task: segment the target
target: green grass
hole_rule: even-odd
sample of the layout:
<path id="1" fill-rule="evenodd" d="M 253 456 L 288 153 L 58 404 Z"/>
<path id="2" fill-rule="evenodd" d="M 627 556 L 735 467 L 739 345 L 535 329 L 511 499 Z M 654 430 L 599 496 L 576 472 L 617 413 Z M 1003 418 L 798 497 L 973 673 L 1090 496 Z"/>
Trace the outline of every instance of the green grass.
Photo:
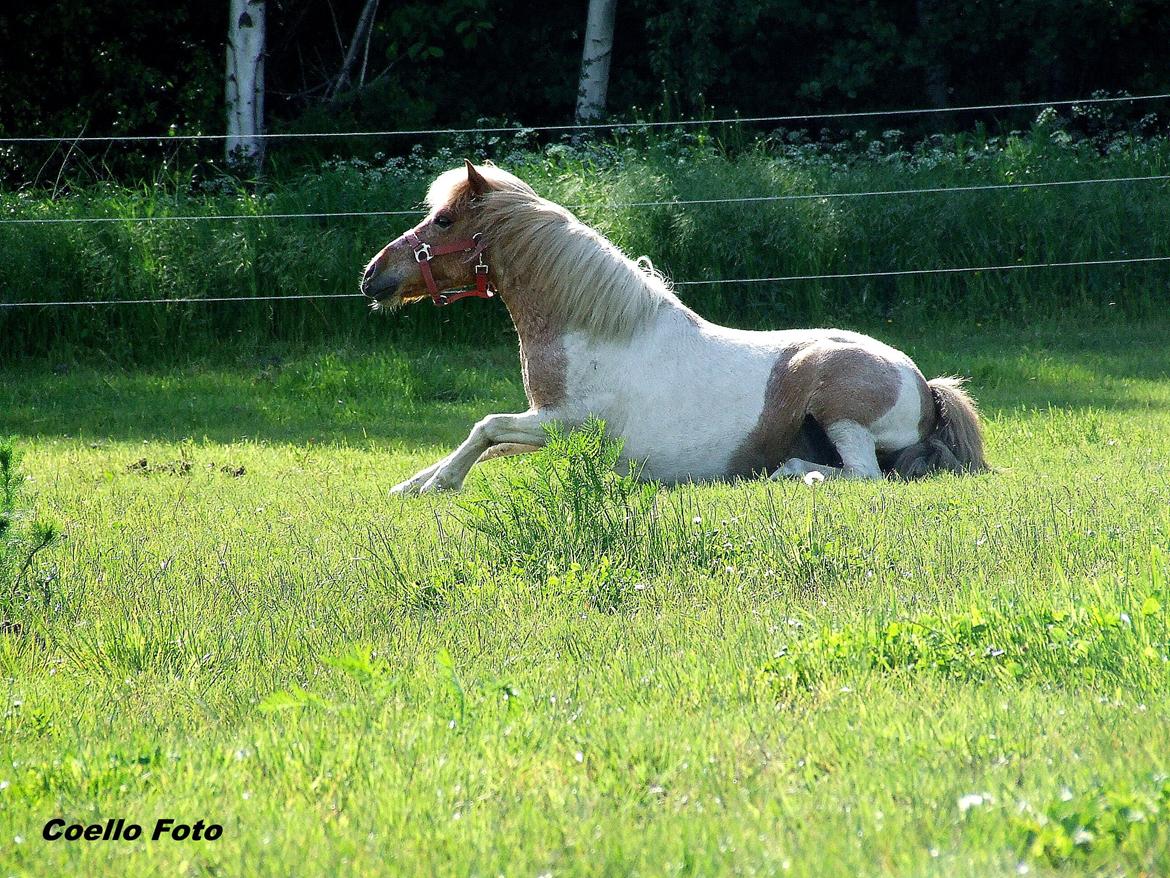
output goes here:
<path id="1" fill-rule="evenodd" d="M 589 515 L 564 515 L 564 540 L 531 538 L 541 519 L 505 515 L 508 499 L 542 490 L 553 509 L 573 496 L 543 485 L 534 460 L 495 461 L 473 472 L 466 495 L 390 500 L 388 488 L 456 443 L 478 415 L 523 405 L 512 349 L 359 345 L 258 357 L 227 353 L 185 365 L 140 369 L 34 361 L 0 367 L 0 433 L 15 434 L 38 511 L 63 523 L 65 539 L 35 560 L 36 596 L 11 610 L 22 631 L 0 637 L 0 875 L 762 874 L 827 875 L 1161 875 L 1170 871 L 1170 340 L 1170 323 L 1078 325 L 1069 321 L 1017 329 L 940 326 L 923 333 L 888 324 L 877 331 L 915 356 L 928 374 L 967 373 L 986 414 L 994 475 L 906 484 L 739 483 L 660 490 L 652 503 L 595 486 Z M 55 815 L 87 823 L 121 816 L 150 828 L 159 816 L 222 823 L 218 842 L 45 843 L 39 831 Z M 629 502 L 645 540 L 599 530 L 598 517 Z M 569 439 L 546 467 L 590 467 L 586 447 Z M 605 535 L 605 557 L 589 556 L 589 539 Z"/>

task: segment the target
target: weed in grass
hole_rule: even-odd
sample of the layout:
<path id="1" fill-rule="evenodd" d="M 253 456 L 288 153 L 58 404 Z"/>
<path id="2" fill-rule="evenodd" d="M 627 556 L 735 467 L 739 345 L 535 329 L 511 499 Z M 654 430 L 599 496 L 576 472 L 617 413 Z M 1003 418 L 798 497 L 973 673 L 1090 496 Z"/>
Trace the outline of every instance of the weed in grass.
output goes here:
<path id="1" fill-rule="evenodd" d="M 1158 598 L 1149 594 L 1134 607 L 1119 609 L 1094 605 L 1052 609 L 1025 607 L 979 609 L 947 615 L 926 615 L 884 622 L 864 622 L 841 628 L 825 628 L 810 637 L 794 637 L 756 673 L 756 683 L 778 699 L 792 698 L 855 673 L 926 673 L 962 680 L 1015 681 L 1025 679 L 1073 683 L 1098 689 L 1165 679 L 1170 665 L 1170 628 Z"/>
<path id="2" fill-rule="evenodd" d="M 34 516 L 25 506 L 24 486 L 25 478 L 20 469 L 20 455 L 10 440 L 0 438 L 0 635 L 22 633 L 25 625 L 24 619 L 27 602 L 39 598 L 42 611 L 50 608 L 56 574 L 53 570 L 35 573 L 34 560 L 59 541 L 62 535 L 56 522 Z"/>
<path id="3" fill-rule="evenodd" d="M 635 562 L 647 554 L 647 544 L 654 542 L 656 484 L 639 482 L 634 472 L 618 473 L 622 442 L 606 435 L 604 422 L 592 418 L 580 428 L 567 433 L 557 424 L 546 426 L 548 441 L 502 484 L 486 481 L 477 494 L 461 504 L 464 525 L 482 535 L 499 568 L 518 567 L 540 571 L 577 564 L 594 565 L 603 555 L 620 565 Z"/>
<path id="4" fill-rule="evenodd" d="M 1111 874 L 1122 864 L 1141 869 L 1148 866 L 1150 851 L 1170 847 L 1170 779 L 1158 775 L 1151 783 L 1137 784 L 1127 787 L 1107 787 L 1097 784 L 1078 794 L 1066 787 L 1058 798 L 1039 809 L 1028 807 L 1023 815 L 1011 818 L 1013 825 L 1021 836 L 1023 855 L 1052 867 L 1078 867 Z"/>
<path id="5" fill-rule="evenodd" d="M 273 692 L 260 701 L 258 708 L 265 713 L 277 713 L 285 711 L 314 708 L 336 711 L 352 705 L 382 702 L 389 698 L 397 682 L 397 678 L 384 658 L 379 657 L 370 644 L 358 644 L 336 655 L 325 657 L 321 662 L 324 666 L 337 672 L 347 682 L 356 688 L 353 699 L 344 703 L 337 700 L 337 694 L 332 700 L 296 684 Z"/>
<path id="6" fill-rule="evenodd" d="M 546 586 L 551 592 L 566 594 L 580 600 L 595 610 L 605 613 L 615 613 L 632 608 L 637 595 L 648 588 L 643 576 L 631 569 L 615 565 L 608 556 L 604 555 L 588 568 L 574 561 L 561 573 L 549 572 L 546 579 Z"/>

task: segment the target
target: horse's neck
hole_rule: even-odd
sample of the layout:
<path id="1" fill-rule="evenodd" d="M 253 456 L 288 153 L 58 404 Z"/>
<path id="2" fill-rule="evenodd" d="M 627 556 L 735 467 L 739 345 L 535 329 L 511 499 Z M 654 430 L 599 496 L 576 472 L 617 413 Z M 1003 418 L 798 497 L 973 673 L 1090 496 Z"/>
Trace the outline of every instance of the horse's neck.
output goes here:
<path id="1" fill-rule="evenodd" d="M 523 347 L 545 343 L 551 337 L 572 333 L 586 336 L 593 335 L 599 340 L 613 340 L 613 334 L 591 326 L 578 320 L 572 320 L 561 311 L 556 297 L 544 296 L 541 290 L 501 278 L 500 296 L 508 310 Z M 692 324 L 699 324 L 702 318 L 673 297 L 664 296 L 648 309 L 643 322 L 633 326 L 629 335 L 635 335 L 661 320 L 676 316 L 684 318 Z"/>
<path id="2" fill-rule="evenodd" d="M 569 325 L 550 303 L 533 290 L 501 285 L 500 296 L 508 310 L 519 338 L 522 373 L 526 393 L 533 408 L 556 408 L 564 401 L 570 365 L 566 348 L 566 336 L 571 334 L 578 339 L 591 334 L 588 327 Z M 705 321 L 675 299 L 663 299 L 656 310 L 646 319 L 646 323 L 634 330 L 634 335 L 658 329 L 673 334 L 686 335 L 698 331 Z M 598 345 L 611 346 L 615 340 L 612 336 L 596 334 Z"/>
<path id="3" fill-rule="evenodd" d="M 563 339 L 566 329 L 563 319 L 551 312 L 540 297 L 530 291 L 510 287 L 506 290 L 501 289 L 500 296 L 508 310 L 519 338 L 522 375 L 526 394 L 533 409 L 557 408 L 564 399 L 566 391 L 566 364 Z"/>

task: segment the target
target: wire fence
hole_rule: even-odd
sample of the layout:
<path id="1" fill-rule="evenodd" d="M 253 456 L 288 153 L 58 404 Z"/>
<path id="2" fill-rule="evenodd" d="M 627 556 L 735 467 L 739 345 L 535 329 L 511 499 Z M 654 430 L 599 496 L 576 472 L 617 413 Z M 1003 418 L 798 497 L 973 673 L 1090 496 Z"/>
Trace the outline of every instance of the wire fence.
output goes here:
<path id="1" fill-rule="evenodd" d="M 610 210 L 738 204 L 759 204 L 796 201 L 886 197 L 938 194 L 942 195 L 989 191 L 1028 190 L 1087 185 L 1170 181 L 1170 174 L 1152 175 L 958 186 L 860 191 L 806 193 L 702 199 L 680 199 L 590 203 L 566 205 L 570 210 Z M 394 210 L 297 212 L 244 214 L 191 214 L 132 216 L 78 217 L 18 217 L 0 218 L 0 225 L 48 225 L 102 223 L 126 223 L 277 220 L 347 218 L 370 218 L 426 215 L 424 210 L 413 209 Z"/>
<path id="2" fill-rule="evenodd" d="M 1123 257 L 1107 259 L 1000 264 L 995 265 L 908 269 L 742 278 L 726 278 L 678 281 L 670 283 L 673 288 L 684 287 L 854 279 L 963 274 L 1025 270 L 1106 266 L 1170 262 L 1170 254 L 1140 257 Z M 0 309 L 43 307 L 61 307 L 144 304 L 155 305 L 282 301 L 366 298 L 359 292 L 349 293 L 332 293 L 143 299 L 79 300 L 0 302 Z"/>
<path id="3" fill-rule="evenodd" d="M 635 130 L 737 124 L 779 124 L 783 123 L 948 114 L 953 113 L 1029 109 L 1063 106 L 1083 106 L 1163 100 L 1170 98 L 1170 92 L 1134 96 L 1100 96 L 1088 98 L 940 107 L 745 117 L 741 116 L 706 119 L 680 119 L 668 121 L 633 121 L 552 125 L 380 130 L 340 132 L 281 132 L 250 135 L 251 138 L 269 140 L 293 140 L 452 135 L 519 134 L 608 130 Z M 0 143 L 22 144 L 43 143 L 144 143 L 198 141 L 222 141 L 239 135 L 219 134 L 109 135 L 48 135 L 0 137 Z"/>
<path id="4" fill-rule="evenodd" d="M 1103 104 L 1170 99 L 1170 92 L 1135 96 L 1104 96 L 1078 99 L 893 110 L 664 121 L 591 123 L 578 125 L 522 126 L 343 132 L 272 133 L 256 135 L 264 140 L 523 133 L 596 130 L 641 129 L 726 124 L 753 124 L 818 121 Z M 570 209 L 619 209 L 778 203 L 776 202 L 950 194 L 1129 183 L 1152 183 L 1170 181 L 1170 174 L 844 192 L 797 193 L 726 198 L 651 200 L 569 205 Z M 798 282 L 921 276 L 1160 263 L 1170 261 L 1170 254 L 1088 260 L 1040 262 L 758 277 L 685 280 L 674 282 L 673 287 Z M 420 216 L 420 210 L 384 210 L 376 211 L 335 211 L 241 214 L 185 214 L 118 217 L 0 217 L 0 225 L 39 225 L 144 222 L 183 222 L 275 220 Z M 0 309 L 125 305 L 157 305 L 295 301 L 362 298 L 361 292 L 134 299 L 71 300 L 0 302 Z M 127 143 L 224 140 L 227 134 L 184 134 L 161 136 L 137 135 L 0 137 L 0 143 Z"/>

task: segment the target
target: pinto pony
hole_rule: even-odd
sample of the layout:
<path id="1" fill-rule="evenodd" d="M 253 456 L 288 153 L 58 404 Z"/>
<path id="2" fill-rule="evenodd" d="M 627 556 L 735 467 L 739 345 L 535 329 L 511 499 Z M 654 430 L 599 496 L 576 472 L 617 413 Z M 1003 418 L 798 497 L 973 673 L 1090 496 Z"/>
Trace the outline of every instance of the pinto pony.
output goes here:
<path id="1" fill-rule="evenodd" d="M 908 355 L 862 334 L 830 329 L 747 331 L 713 325 L 682 304 L 665 278 L 643 260 L 633 261 L 567 210 L 537 195 L 524 181 L 494 166 L 468 164 L 438 176 L 428 191 L 429 214 L 422 222 L 383 248 L 366 267 L 360 287 L 376 309 L 392 309 L 430 297 L 438 306 L 468 295 L 489 298 L 498 290 L 518 332 L 522 375 L 530 410 L 519 414 L 493 414 L 478 422 L 457 450 L 392 489 L 400 495 L 460 488 L 471 467 L 481 458 L 534 449 L 546 442 L 545 424 L 556 421 L 572 427 L 595 415 L 624 440 L 623 458 L 644 462 L 640 476 L 669 483 L 754 476 L 879 478 L 888 473 L 912 479 L 938 471 L 965 473 L 986 470 L 980 424 L 975 406 L 956 378 L 925 379 Z"/>

